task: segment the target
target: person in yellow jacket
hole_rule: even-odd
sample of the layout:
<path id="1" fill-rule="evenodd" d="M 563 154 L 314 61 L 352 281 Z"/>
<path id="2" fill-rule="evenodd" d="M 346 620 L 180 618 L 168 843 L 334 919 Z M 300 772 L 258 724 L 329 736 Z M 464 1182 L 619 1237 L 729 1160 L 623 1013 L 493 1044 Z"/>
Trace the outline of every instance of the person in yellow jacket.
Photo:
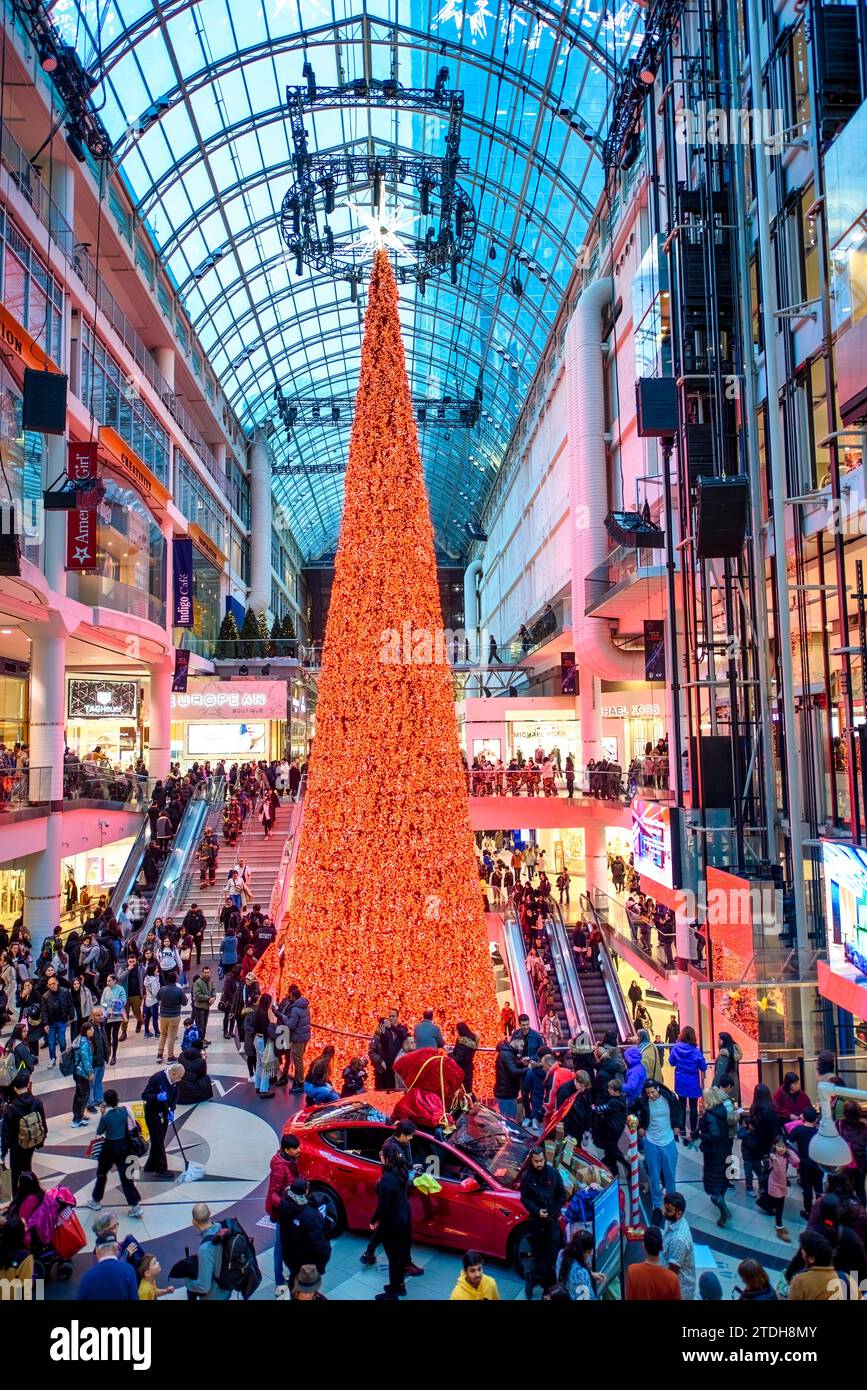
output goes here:
<path id="1" fill-rule="evenodd" d="M 482 1254 L 472 1250 L 465 1253 L 462 1259 L 463 1270 L 450 1296 L 450 1301 L 499 1301 L 500 1297 L 497 1285 L 494 1279 L 484 1273 Z"/>

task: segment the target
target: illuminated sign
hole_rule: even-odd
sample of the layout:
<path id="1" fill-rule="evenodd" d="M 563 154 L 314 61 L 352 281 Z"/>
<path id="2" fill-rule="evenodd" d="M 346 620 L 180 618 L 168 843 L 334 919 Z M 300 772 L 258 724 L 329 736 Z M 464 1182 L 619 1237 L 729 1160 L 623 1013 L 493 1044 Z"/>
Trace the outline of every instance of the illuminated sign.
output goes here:
<path id="1" fill-rule="evenodd" d="M 822 845 L 829 961 L 831 967 L 851 966 L 867 976 L 867 849 L 855 845 L 824 841 Z"/>
<path id="2" fill-rule="evenodd" d="M 603 718 L 644 718 L 659 717 L 662 711 L 659 702 L 651 703 L 635 703 L 630 706 L 624 705 L 601 706 L 601 714 Z"/>
<path id="3" fill-rule="evenodd" d="M 190 679 L 187 691 L 171 693 L 171 713 L 174 720 L 189 721 L 205 719 L 237 719 L 251 716 L 260 719 L 287 719 L 287 684 L 283 681 L 227 681 Z"/>
<path id="4" fill-rule="evenodd" d="M 633 863 L 638 874 L 670 889 L 679 887 L 680 865 L 679 824 L 676 810 L 657 801 L 645 801 L 636 798 L 632 804 L 632 841 Z"/>
<path id="5" fill-rule="evenodd" d="M 136 719 L 138 685 L 135 681 L 70 679 L 68 689 L 68 714 L 70 719 L 111 718 Z"/>

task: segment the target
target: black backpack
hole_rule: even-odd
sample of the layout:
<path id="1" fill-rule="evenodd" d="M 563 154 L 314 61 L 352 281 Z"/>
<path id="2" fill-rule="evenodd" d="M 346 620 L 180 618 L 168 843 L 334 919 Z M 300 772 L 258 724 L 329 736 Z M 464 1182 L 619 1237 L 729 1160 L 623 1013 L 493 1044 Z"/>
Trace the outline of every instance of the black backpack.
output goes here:
<path id="1" fill-rule="evenodd" d="M 219 1271 L 216 1275 L 216 1283 L 219 1288 L 226 1291 L 239 1292 L 244 1300 L 248 1300 L 261 1283 L 262 1277 L 252 1239 L 246 1234 L 236 1218 L 228 1218 L 223 1224 L 219 1237 L 213 1238 L 221 1244 L 222 1249 Z"/>
<path id="2" fill-rule="evenodd" d="M 100 944 L 98 954 L 93 963 L 93 970 L 98 975 L 107 970 L 111 962 L 111 955 L 108 949 L 104 944 Z"/>

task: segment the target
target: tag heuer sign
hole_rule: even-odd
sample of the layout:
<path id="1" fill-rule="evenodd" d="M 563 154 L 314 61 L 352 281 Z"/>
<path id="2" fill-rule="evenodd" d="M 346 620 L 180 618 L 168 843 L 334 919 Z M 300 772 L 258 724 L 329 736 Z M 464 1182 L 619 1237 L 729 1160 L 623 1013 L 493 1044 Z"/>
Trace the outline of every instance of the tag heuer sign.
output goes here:
<path id="1" fill-rule="evenodd" d="M 68 718 L 115 718 L 134 719 L 136 715 L 137 699 L 137 682 L 131 681 L 73 679 L 69 681 L 68 698 Z"/>

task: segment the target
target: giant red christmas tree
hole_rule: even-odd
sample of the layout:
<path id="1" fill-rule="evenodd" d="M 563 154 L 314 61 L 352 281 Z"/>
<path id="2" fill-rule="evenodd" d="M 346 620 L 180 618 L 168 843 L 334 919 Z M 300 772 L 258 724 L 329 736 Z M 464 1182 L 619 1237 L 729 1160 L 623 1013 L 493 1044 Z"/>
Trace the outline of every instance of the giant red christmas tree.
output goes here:
<path id="1" fill-rule="evenodd" d="M 345 485 L 345 503 L 322 661 L 314 741 L 291 906 L 277 942 L 284 949 L 278 987 L 281 994 L 296 981 L 310 998 L 314 1024 L 368 1038 L 380 1016 L 394 1007 L 411 1026 L 429 1006 L 446 1034 L 462 1019 L 490 1046 L 497 1038 L 496 1002 L 458 739 L 451 672 L 445 656 L 433 537 L 400 329 L 397 286 L 387 253 L 376 252 L 365 319 L 361 370 Z M 319 1035 L 317 1042 L 335 1041 L 341 1054 L 364 1050 L 362 1042 Z M 273 948 L 259 969 L 262 979 L 272 984 L 278 962 Z"/>

